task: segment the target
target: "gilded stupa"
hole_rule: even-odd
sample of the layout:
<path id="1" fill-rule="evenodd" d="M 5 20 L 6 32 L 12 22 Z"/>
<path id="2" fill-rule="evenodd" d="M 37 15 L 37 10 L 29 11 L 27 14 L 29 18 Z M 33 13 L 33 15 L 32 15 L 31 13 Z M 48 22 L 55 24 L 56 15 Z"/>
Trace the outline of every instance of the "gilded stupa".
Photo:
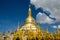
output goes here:
<path id="1" fill-rule="evenodd" d="M 32 17 L 32 11 L 29 5 L 28 14 L 28 15 L 25 21 L 24 20 L 24 24 L 21 26 L 18 21 L 18 26 L 16 30 L 17 31 L 13 31 L 13 29 L 11 32 L 7 33 L 3 34 L 5 33 L 1 34 L 0 35 L 0 40 L 60 40 L 60 31 L 57 27 L 57 32 L 51 33 L 49 31 L 47 26 L 47 28 L 45 32 L 39 25 L 36 25 L 38 24 L 34 21 L 36 20 Z"/>
<path id="2" fill-rule="evenodd" d="M 40 33 L 42 38 L 43 34 L 39 32 L 41 31 L 39 26 L 36 24 L 35 20 L 32 16 L 31 8 L 29 7 L 28 11 L 28 15 L 23 25 L 22 27 L 21 25 L 21 29 L 18 25 L 18 28 L 14 36 L 14 40 L 16 40 L 16 38 L 20 38 L 18 39 L 25 40 L 33 40 L 34 37 L 35 40 L 37 40 L 35 39 L 39 37 L 36 35 L 40 35 L 37 33 Z M 18 34 L 18 37 L 17 36 Z M 20 36 L 19 37 L 19 35 L 20 35 Z M 28 38 L 29 39 L 27 39 L 27 38 Z"/>

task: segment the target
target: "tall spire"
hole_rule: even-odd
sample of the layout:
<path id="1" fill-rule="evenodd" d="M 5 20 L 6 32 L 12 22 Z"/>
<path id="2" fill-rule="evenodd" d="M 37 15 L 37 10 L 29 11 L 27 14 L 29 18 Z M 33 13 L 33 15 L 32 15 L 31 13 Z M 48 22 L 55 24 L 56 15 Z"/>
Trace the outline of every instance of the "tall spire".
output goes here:
<path id="1" fill-rule="evenodd" d="M 18 20 L 18 26 L 17 30 L 21 29 L 20 28 L 20 25 Z"/>
<path id="2" fill-rule="evenodd" d="M 29 5 L 28 14 L 29 17 L 32 16 L 31 10 L 30 6 L 32 5 Z"/>
<path id="3" fill-rule="evenodd" d="M 28 16 L 25 21 L 25 25 L 27 23 L 35 23 L 35 21 L 33 17 L 32 16 L 32 12 L 29 4 L 28 15 Z"/>

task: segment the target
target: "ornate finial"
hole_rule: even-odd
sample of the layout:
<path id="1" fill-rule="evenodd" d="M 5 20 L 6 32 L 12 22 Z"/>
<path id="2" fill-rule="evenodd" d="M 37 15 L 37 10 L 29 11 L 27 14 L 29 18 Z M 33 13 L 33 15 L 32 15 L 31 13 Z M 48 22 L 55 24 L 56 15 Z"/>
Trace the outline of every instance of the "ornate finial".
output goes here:
<path id="1" fill-rule="evenodd" d="M 31 11 L 31 7 L 30 9 L 31 5 L 29 5 L 29 11 Z"/>
<path id="2" fill-rule="evenodd" d="M 32 5 L 29 5 L 28 16 L 29 16 L 33 15 L 31 13 L 31 9 L 30 6 Z"/>

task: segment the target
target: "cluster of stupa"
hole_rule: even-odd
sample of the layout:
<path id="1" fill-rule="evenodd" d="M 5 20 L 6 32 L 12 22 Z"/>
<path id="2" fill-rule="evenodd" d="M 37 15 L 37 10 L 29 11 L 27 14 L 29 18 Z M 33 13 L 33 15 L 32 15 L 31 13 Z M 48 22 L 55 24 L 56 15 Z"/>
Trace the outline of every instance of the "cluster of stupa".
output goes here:
<path id="1" fill-rule="evenodd" d="M 51 33 L 48 31 L 48 27 L 45 32 L 38 24 L 37 26 L 37 24 L 32 16 L 31 8 L 29 6 L 28 12 L 28 16 L 24 22 L 24 23 L 21 27 L 18 23 L 18 27 L 15 32 L 13 31 L 9 33 L 3 34 L 5 33 L 1 34 L 0 35 L 0 40 L 60 40 L 60 32 L 57 28 L 57 32 Z"/>

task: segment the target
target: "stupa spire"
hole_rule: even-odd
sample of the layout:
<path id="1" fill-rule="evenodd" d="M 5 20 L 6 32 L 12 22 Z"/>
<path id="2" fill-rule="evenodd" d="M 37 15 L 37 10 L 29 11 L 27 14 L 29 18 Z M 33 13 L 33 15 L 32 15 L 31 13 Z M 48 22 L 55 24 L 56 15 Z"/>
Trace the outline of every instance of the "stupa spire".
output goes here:
<path id="1" fill-rule="evenodd" d="M 25 25 L 27 23 L 34 23 L 35 25 L 35 21 L 33 17 L 32 16 L 32 12 L 29 4 L 28 15 L 28 16 L 25 21 Z"/>
<path id="2" fill-rule="evenodd" d="M 20 28 L 20 24 L 18 20 L 18 26 L 17 30 L 21 29 Z"/>
<path id="3" fill-rule="evenodd" d="M 29 17 L 32 16 L 31 8 L 29 7 L 32 5 L 29 5 L 28 14 Z"/>

